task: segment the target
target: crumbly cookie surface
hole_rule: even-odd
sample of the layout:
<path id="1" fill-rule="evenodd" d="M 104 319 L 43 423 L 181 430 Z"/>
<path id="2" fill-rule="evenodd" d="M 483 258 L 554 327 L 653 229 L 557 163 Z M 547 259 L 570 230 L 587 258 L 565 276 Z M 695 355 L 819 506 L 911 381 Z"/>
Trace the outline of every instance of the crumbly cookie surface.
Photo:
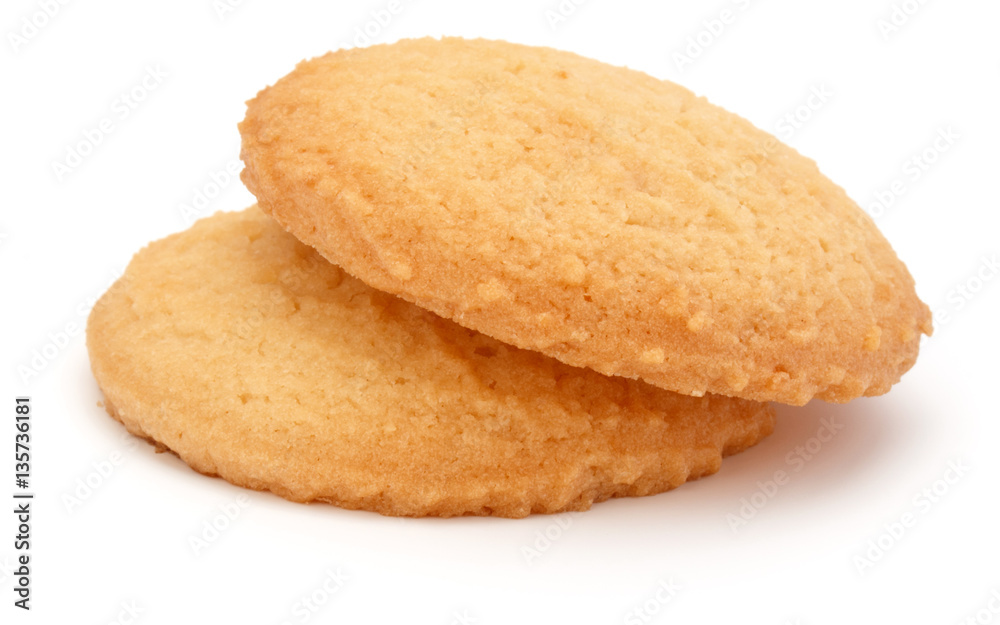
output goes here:
<path id="1" fill-rule="evenodd" d="M 649 495 L 717 471 L 723 456 L 751 446 L 773 430 L 774 411 L 766 404 L 717 396 L 698 398 L 679 395 L 639 382 L 574 368 L 537 353 L 510 347 L 359 282 L 294 238 L 255 207 L 240 213 L 221 213 L 197 223 L 189 230 L 152 244 L 137 254 L 122 277 L 96 304 L 88 321 L 87 342 L 94 374 L 105 395 L 109 412 L 135 433 L 169 448 L 195 469 L 250 488 L 267 489 L 294 501 L 320 501 L 393 515 L 492 515 L 512 517 L 585 508 L 608 497 Z"/>
<path id="2" fill-rule="evenodd" d="M 425 39 L 331 53 L 304 63 L 251 101 L 242 125 L 244 180 L 263 209 L 304 242 L 367 283 L 503 341 L 604 373 L 636 378 L 684 394 L 716 393 L 802 405 L 813 396 L 836 402 L 886 392 L 916 360 L 921 334 L 931 333 L 930 310 L 918 299 L 910 274 L 868 216 L 811 161 L 745 121 L 674 84 L 564 52 L 485 40 Z"/>

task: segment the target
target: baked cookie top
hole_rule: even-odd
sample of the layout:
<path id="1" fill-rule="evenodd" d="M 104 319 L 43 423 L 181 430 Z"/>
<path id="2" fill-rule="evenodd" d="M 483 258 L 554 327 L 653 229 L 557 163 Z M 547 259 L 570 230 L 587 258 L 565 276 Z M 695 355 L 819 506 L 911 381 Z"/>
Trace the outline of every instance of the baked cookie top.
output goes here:
<path id="1" fill-rule="evenodd" d="M 109 412 L 135 433 L 167 446 L 195 469 L 250 488 L 267 489 L 294 501 L 321 501 L 394 515 L 439 515 L 488 514 L 517 517 L 531 513 L 582 509 L 609 497 L 654 494 L 718 469 L 723 455 L 747 448 L 772 431 L 774 416 L 769 405 L 719 396 L 687 397 L 624 378 L 611 378 L 496 341 L 359 282 L 294 238 L 255 207 L 241 213 L 220 213 L 138 252 L 122 278 L 97 302 L 88 321 L 87 340 L 93 370 L 106 398 Z"/>
<path id="2" fill-rule="evenodd" d="M 931 334 L 930 310 L 916 296 L 912 278 L 870 218 L 808 159 L 742 119 L 672 83 L 565 52 L 502 42 L 448 38 L 415 40 L 335 52 L 305 62 L 249 102 L 242 133 L 243 180 L 265 210 L 293 234 L 363 281 L 505 342 L 603 373 L 635 378 L 684 394 L 715 393 L 801 405 L 814 397 L 837 402 L 886 392 L 916 360 L 921 333 Z"/>

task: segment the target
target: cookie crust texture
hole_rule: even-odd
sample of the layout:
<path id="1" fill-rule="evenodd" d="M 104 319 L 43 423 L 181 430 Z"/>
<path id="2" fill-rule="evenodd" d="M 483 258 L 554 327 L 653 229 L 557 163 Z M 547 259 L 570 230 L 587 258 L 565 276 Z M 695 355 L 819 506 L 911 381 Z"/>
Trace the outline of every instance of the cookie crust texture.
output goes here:
<path id="1" fill-rule="evenodd" d="M 97 302 L 88 321 L 87 340 L 93 371 L 105 395 L 108 412 L 133 432 L 171 450 L 196 470 L 252 489 L 265 489 L 296 502 L 319 501 L 391 515 L 493 515 L 509 517 L 583 509 L 605 498 L 654 494 L 718 470 L 723 456 L 748 448 L 772 431 L 775 416 L 770 405 L 719 396 L 687 397 L 642 383 L 574 368 L 537 353 L 508 346 L 359 282 L 294 238 L 255 207 L 239 213 L 221 213 L 196 223 L 191 229 L 149 245 L 135 256 L 122 278 Z"/>
<path id="2" fill-rule="evenodd" d="M 886 392 L 915 362 L 922 334 L 931 334 L 931 312 L 915 293 L 913 279 L 871 219 L 809 160 L 741 118 L 672 83 L 565 52 L 496 41 L 448 38 L 415 40 L 334 52 L 305 62 L 251 100 L 241 125 L 243 179 L 263 209 L 292 233 L 365 282 L 505 342 L 603 373 L 635 378 L 688 395 L 711 393 L 800 405 L 815 397 L 837 402 Z"/>

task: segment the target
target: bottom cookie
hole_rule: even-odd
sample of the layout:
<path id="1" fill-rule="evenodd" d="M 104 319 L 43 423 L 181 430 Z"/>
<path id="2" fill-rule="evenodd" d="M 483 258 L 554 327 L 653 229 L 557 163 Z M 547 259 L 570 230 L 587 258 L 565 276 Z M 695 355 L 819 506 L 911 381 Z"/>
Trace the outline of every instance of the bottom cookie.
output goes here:
<path id="1" fill-rule="evenodd" d="M 87 340 L 93 372 L 106 398 L 108 411 L 131 431 L 173 451 L 195 470 L 250 488 L 268 490 L 295 502 L 319 501 L 391 515 L 419 516 L 490 515 L 510 517 L 584 509 L 609 497 L 652 495 L 718 470 L 723 456 L 747 449 L 772 431 L 775 417 L 769 405 L 720 396 L 690 397 L 568 366 L 540 354 L 513 348 L 362 284 L 322 258 L 254 207 L 240 213 L 220 213 L 138 252 L 119 281 L 97 302 L 88 321 Z"/>

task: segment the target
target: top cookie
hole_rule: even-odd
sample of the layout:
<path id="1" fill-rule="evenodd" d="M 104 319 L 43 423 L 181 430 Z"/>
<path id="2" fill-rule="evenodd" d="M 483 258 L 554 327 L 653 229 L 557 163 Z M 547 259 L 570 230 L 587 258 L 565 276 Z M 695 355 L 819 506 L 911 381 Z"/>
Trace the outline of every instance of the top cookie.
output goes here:
<path id="1" fill-rule="evenodd" d="M 692 396 L 710 392 L 801 405 L 813 397 L 839 402 L 887 391 L 916 360 L 921 333 L 931 334 L 930 310 L 915 295 L 913 279 L 869 217 L 809 160 L 746 121 L 669 82 L 560 51 L 485 40 L 424 39 L 330 53 L 307 62 L 250 101 L 242 124 L 244 180 L 263 208 L 300 239 L 364 281 L 501 340 L 605 373 L 635 378 Z"/>

